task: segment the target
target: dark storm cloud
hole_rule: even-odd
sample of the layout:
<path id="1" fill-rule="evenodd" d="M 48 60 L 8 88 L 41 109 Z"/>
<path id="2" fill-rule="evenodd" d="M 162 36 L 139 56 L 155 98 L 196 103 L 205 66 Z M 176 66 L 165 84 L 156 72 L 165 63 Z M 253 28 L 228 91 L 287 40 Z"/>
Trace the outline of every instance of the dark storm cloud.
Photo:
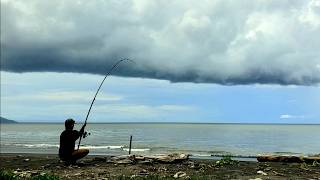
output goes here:
<path id="1" fill-rule="evenodd" d="M 76 72 L 83 73 L 104 74 L 113 63 L 121 58 L 129 58 L 135 60 L 135 64 L 125 63 L 114 73 L 120 76 L 165 79 L 175 82 L 192 82 L 215 83 L 227 85 L 263 83 L 264 84 L 279 84 L 314 85 L 320 82 L 320 0 L 302 1 L 280 1 L 276 0 L 238 1 L 217 0 L 213 1 L 154 1 L 144 0 L 122 1 L 20 1 L 3 0 L 1 4 L 1 70 L 16 72 L 50 71 L 57 72 Z"/>

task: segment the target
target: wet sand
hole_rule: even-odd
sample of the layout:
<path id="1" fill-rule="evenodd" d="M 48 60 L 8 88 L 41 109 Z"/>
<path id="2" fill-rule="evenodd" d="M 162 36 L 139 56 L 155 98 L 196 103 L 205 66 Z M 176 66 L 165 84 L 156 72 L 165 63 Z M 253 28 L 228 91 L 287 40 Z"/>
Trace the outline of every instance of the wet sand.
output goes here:
<path id="1" fill-rule="evenodd" d="M 159 163 L 148 163 L 120 164 L 107 162 L 110 156 L 89 156 L 85 158 L 77 165 L 66 165 L 60 161 L 57 155 L 35 154 L 0 154 L 1 170 L 11 171 L 22 176 L 34 176 L 43 173 L 59 176 L 60 179 L 146 179 L 173 179 L 175 175 L 185 179 L 195 178 L 200 179 L 273 179 L 316 179 L 320 180 L 320 166 L 315 164 L 267 162 L 262 163 L 254 162 L 238 161 L 224 164 L 215 160 L 187 160 L 183 162 L 171 164 Z"/>

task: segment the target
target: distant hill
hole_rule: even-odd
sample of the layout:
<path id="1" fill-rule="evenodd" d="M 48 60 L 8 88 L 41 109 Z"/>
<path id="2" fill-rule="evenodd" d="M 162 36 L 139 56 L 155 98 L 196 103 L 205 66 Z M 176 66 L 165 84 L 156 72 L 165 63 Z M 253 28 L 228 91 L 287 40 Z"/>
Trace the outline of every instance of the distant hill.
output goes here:
<path id="1" fill-rule="evenodd" d="M 7 118 L 0 117 L 0 123 L 19 123 L 17 121 L 6 119 Z"/>

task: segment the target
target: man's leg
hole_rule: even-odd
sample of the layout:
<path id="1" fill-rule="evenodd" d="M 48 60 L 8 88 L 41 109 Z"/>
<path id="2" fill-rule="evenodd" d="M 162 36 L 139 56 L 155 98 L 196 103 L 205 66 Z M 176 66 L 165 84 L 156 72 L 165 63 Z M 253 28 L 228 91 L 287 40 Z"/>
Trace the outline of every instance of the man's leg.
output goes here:
<path id="1" fill-rule="evenodd" d="M 79 150 L 75 150 L 72 154 L 72 159 L 75 161 L 80 159 L 86 156 L 89 152 L 89 150 L 87 149 L 77 149 Z"/>

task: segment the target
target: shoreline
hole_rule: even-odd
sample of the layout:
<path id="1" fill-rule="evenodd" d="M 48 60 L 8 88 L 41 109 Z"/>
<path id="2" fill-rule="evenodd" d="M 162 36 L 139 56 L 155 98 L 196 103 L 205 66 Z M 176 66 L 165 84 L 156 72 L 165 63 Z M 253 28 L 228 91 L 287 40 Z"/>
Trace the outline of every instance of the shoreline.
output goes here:
<path id="1" fill-rule="evenodd" d="M 238 155 L 226 154 L 222 155 L 218 154 L 205 155 L 197 154 L 187 154 L 189 155 L 189 159 L 194 160 L 213 160 L 217 161 L 227 156 L 228 157 L 232 158 L 233 160 L 240 161 L 254 162 L 258 162 L 257 158 L 260 156 L 273 156 L 294 157 L 299 157 L 303 158 L 308 157 L 319 157 L 320 155 L 320 154 L 307 155 L 301 154 L 275 154 L 270 153 L 266 154 L 250 155 L 249 156 L 245 155 Z M 0 155 L 3 156 L 18 155 L 16 154 L 28 156 L 48 156 L 46 155 L 54 156 L 59 154 L 57 153 L 45 153 L 39 152 L 35 153 L 31 152 L 12 152 L 14 153 L 8 152 L 0 152 Z M 86 156 L 91 157 L 107 157 L 124 156 L 128 154 L 112 154 L 94 153 L 90 153 Z M 173 154 L 168 152 L 169 153 L 165 153 L 145 154 L 137 154 L 135 155 L 149 156 L 158 155 L 169 154 Z M 173 152 L 176 153 L 182 153 L 186 154 L 183 152 Z M 136 153 L 131 153 L 134 154 Z"/>
<path id="2" fill-rule="evenodd" d="M 214 160 L 216 161 L 221 159 L 225 156 L 221 155 L 194 155 L 190 154 L 189 157 L 189 159 L 194 160 Z M 54 156 L 59 154 L 49 153 L 35 153 L 29 152 L 31 153 L 26 152 L 22 153 L 6 153 L 8 152 L 2 153 L 1 151 L 0 156 L 24 155 L 27 156 L 48 156 L 46 155 Z M 243 156 L 239 155 L 236 156 L 232 155 L 228 155 L 229 158 L 230 156 L 233 160 L 240 161 L 257 162 L 257 157 L 259 156 Z M 91 157 L 108 157 L 123 156 L 120 154 L 116 155 L 112 154 L 90 154 L 90 153 L 86 156 Z M 152 155 L 156 155 L 158 154 L 154 154 Z"/>
<path id="3" fill-rule="evenodd" d="M 177 173 L 181 172 L 184 178 L 188 177 L 192 178 L 195 177 L 199 179 L 203 178 L 210 179 L 255 179 L 257 178 L 264 179 L 320 179 L 320 167 L 311 164 L 299 163 L 256 162 L 250 161 L 219 160 L 207 159 L 195 159 L 191 158 L 182 162 L 174 163 L 143 162 L 129 163 L 115 163 L 108 161 L 112 156 L 104 155 L 90 155 L 86 157 L 77 165 L 68 166 L 61 162 L 56 154 L 42 154 L 20 153 L 0 153 L 1 170 L 10 171 L 20 174 L 26 173 L 37 174 L 44 173 L 57 176 L 61 179 L 101 179 L 105 178 L 110 179 L 119 179 L 119 177 L 134 178 L 146 178 L 155 176 L 161 179 L 172 179 Z"/>

